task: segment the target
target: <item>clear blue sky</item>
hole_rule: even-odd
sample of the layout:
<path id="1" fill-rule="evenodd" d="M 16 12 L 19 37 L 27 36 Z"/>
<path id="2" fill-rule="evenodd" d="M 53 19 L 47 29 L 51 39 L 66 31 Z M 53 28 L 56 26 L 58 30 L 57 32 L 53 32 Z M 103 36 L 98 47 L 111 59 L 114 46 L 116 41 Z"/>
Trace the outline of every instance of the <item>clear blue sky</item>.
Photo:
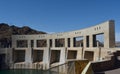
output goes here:
<path id="1" fill-rule="evenodd" d="M 75 30 L 92 26 L 98 24 L 107 20 L 114 19 L 116 23 L 116 39 L 120 41 L 120 20 L 120 0 L 0 0 L 0 23 L 9 23 L 7 24 L 15 25 L 20 27 L 24 26 L 28 26 L 34 29 L 47 32 L 61 32 Z"/>

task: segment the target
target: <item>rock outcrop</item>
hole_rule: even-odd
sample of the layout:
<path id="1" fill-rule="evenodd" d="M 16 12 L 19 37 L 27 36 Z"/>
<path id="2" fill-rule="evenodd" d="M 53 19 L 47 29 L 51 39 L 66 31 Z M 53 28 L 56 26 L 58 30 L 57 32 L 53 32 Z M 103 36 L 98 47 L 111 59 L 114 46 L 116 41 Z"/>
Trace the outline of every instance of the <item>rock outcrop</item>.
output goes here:
<path id="1" fill-rule="evenodd" d="M 8 24 L 4 23 L 0 23 L 0 47 L 10 47 L 7 45 L 11 45 L 11 35 L 25 35 L 30 34 L 28 35 L 33 34 L 46 34 L 46 32 L 39 31 L 29 28 L 31 27 L 25 26 L 21 27 L 13 26 L 15 25 L 9 26 Z"/>

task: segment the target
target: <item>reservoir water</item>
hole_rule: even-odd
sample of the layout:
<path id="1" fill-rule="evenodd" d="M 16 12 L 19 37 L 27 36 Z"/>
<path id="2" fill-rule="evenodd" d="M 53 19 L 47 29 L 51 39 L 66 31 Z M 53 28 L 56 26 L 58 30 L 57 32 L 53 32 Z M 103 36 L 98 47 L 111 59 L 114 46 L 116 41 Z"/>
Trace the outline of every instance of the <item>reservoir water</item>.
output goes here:
<path id="1" fill-rule="evenodd" d="M 57 73 L 48 71 L 47 69 L 47 71 L 41 70 L 25 70 L 21 69 L 23 70 L 0 70 L 0 74 L 59 74 Z"/>

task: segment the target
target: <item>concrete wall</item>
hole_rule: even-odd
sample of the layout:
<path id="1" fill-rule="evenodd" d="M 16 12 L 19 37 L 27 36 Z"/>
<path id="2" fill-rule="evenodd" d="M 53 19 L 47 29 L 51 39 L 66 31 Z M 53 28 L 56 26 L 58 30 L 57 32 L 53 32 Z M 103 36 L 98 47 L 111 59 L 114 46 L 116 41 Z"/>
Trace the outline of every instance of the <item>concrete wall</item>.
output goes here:
<path id="1" fill-rule="evenodd" d="M 30 68 L 32 68 L 33 61 L 33 57 L 32 56 L 34 52 L 32 51 L 37 50 L 43 50 L 43 59 L 42 63 L 43 65 L 43 69 L 48 69 L 50 66 L 51 50 L 59 50 L 60 52 L 60 59 L 58 64 L 60 64 L 65 63 L 68 59 L 67 60 L 68 52 L 69 50 L 73 50 L 77 52 L 76 57 L 76 59 L 84 59 L 85 55 L 86 50 L 87 51 L 89 51 L 93 52 L 93 60 L 91 61 L 97 61 L 106 56 L 108 55 L 104 55 L 104 50 L 107 54 L 107 51 L 103 49 L 107 49 L 112 48 L 115 46 L 115 35 L 114 22 L 113 20 L 109 20 L 109 21 L 104 22 L 95 26 L 79 30 L 72 31 L 68 32 L 64 32 L 52 34 L 44 34 L 28 35 L 13 35 L 12 38 L 12 49 L 17 50 L 25 50 L 25 62 L 23 63 L 28 64 L 30 64 Z M 104 46 L 100 51 L 100 47 L 93 47 L 95 40 L 96 42 L 95 37 L 95 35 L 99 35 L 97 34 L 104 34 Z M 83 46 L 80 45 L 80 47 L 74 47 L 74 38 L 77 37 L 83 37 Z M 17 47 L 17 40 L 27 40 L 28 44 L 27 42 L 27 47 Z M 63 39 L 62 43 L 64 44 L 63 47 L 58 47 L 54 46 L 57 44 L 55 44 L 56 39 Z M 45 40 L 46 46 L 42 47 L 37 47 L 37 40 Z M 52 42 L 52 44 L 50 44 L 50 39 Z M 69 37 L 69 41 L 68 43 L 68 39 Z M 12 59 L 11 62 L 13 61 Z M 12 55 L 12 53 L 10 54 Z M 14 57 L 10 57 L 12 58 Z M 32 42 L 34 43 L 31 43 Z M 51 45 L 53 46 L 50 46 Z M 102 56 L 103 55 L 105 56 Z"/>

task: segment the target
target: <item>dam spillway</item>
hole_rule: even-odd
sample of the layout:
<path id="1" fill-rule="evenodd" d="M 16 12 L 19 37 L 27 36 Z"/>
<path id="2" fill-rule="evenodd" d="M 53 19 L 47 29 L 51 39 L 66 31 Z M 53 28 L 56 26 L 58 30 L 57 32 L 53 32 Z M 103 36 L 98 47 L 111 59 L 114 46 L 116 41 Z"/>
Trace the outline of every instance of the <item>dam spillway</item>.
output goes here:
<path id="1" fill-rule="evenodd" d="M 73 59 L 80 60 L 87 59 L 91 61 L 96 61 L 109 60 L 111 57 L 110 53 L 117 51 L 118 49 L 115 48 L 115 29 L 114 25 L 115 25 L 113 20 L 110 20 L 99 24 L 92 27 L 87 28 L 79 30 L 72 31 L 66 32 L 57 33 L 53 34 L 43 34 L 25 35 L 12 35 L 12 47 L 4 50 L 0 52 L 2 54 L 4 53 L 6 57 L 6 59 L 5 61 L 7 62 L 11 69 L 43 69 L 45 70 L 58 65 L 63 64 L 68 60 Z M 104 39 L 103 43 L 102 41 L 101 43 L 97 38 L 98 35 L 102 35 Z"/>

